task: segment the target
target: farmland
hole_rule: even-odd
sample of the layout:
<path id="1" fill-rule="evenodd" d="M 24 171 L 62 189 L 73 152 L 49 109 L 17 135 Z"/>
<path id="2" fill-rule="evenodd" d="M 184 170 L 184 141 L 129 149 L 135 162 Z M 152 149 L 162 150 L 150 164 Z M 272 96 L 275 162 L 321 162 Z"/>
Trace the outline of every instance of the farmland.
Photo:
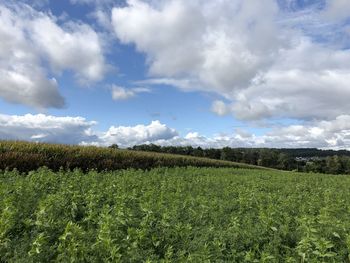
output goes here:
<path id="1" fill-rule="evenodd" d="M 210 159 L 159 153 L 141 152 L 117 149 L 112 149 L 92 146 L 88 147 L 66 145 L 22 142 L 0 141 L 0 169 L 4 170 L 7 169 L 11 170 L 16 169 L 22 172 L 29 172 L 45 166 L 55 171 L 62 169 L 71 170 L 78 168 L 84 171 L 95 170 L 99 171 L 114 170 L 132 168 L 144 170 L 159 167 L 184 167 L 188 166 L 203 167 L 225 167 L 242 168 L 263 169 L 262 167 L 234 162 L 215 160 Z"/>
<path id="2" fill-rule="evenodd" d="M 24 174 L 17 171 L 1 171 L 0 176 L 0 262 L 47 262 L 51 261 L 68 262 L 349 262 L 350 236 L 350 178 L 346 176 L 295 173 L 264 170 L 225 168 L 164 167 L 147 170 L 94 171 L 84 172 L 80 170 L 66 171 L 62 169 L 56 172 L 44 168 Z"/>

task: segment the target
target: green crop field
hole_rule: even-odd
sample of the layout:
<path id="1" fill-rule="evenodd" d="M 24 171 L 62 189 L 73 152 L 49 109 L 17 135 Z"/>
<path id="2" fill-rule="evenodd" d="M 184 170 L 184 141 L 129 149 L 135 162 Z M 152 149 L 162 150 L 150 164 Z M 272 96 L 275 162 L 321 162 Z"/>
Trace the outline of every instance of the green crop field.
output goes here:
<path id="1" fill-rule="evenodd" d="M 45 168 L 25 175 L 15 171 L 0 171 L 0 262 L 349 262 L 350 236 L 350 177 L 247 169 L 221 168 L 158 168 L 150 170 L 123 170 L 104 172 L 91 171 L 86 174 L 78 170 L 53 172 Z"/>

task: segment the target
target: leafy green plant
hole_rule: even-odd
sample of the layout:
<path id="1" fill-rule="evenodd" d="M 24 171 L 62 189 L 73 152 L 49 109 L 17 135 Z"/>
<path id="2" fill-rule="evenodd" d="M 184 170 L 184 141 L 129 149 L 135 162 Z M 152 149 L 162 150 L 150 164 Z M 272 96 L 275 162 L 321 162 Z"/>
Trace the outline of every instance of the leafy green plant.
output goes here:
<path id="1" fill-rule="evenodd" d="M 80 170 L 54 172 L 45 167 L 24 175 L 17 171 L 0 171 L 0 262 L 291 262 L 349 262 L 350 234 L 350 191 L 350 178 L 346 176 L 292 173 L 249 169 L 177 167 L 173 168 L 158 168 L 147 171 L 133 169 L 104 172 L 90 171 L 86 173 Z"/>

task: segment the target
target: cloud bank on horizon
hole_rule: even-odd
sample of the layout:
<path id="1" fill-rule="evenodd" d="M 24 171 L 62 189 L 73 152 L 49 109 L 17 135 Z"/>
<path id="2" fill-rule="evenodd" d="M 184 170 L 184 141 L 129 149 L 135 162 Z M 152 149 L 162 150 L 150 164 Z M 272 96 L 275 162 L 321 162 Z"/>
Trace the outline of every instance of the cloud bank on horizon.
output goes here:
<path id="1" fill-rule="evenodd" d="M 103 146 L 108 146 L 113 144 L 117 144 L 124 148 L 136 145 L 152 143 L 165 146 L 175 145 L 176 146 L 184 146 L 191 145 L 197 147 L 210 148 L 237 147 L 282 147 L 309 147 L 341 149 L 350 144 L 350 116 L 346 115 L 339 116 L 335 120 L 310 123 L 307 125 L 293 125 L 273 128 L 271 131 L 263 135 L 257 136 L 240 129 L 236 129 L 233 134 L 217 134 L 211 137 L 204 136 L 196 132 L 190 132 L 183 136 L 177 131 L 156 120 L 147 125 L 125 126 L 112 126 L 106 131 L 97 131 L 93 128 L 97 123 L 94 121 L 89 121 L 82 117 L 58 117 L 41 114 L 34 115 L 28 114 L 21 116 L 0 114 L 0 138 L 8 140 L 27 140 L 35 142 L 47 142 Z"/>
<path id="2" fill-rule="evenodd" d="M 350 97 L 350 0 L 277 0 L 255 1 L 231 0 L 204 1 L 166 0 L 155 1 L 147 0 L 110 1 L 88 0 L 70 0 L 66 7 L 78 5 L 89 8 L 88 19 L 72 17 L 65 12 L 60 16 L 52 14 L 48 1 L 0 1 L 0 98 L 8 103 L 25 105 L 45 114 L 0 114 L 0 139 L 15 139 L 80 144 L 109 145 L 115 143 L 125 147 L 143 143 L 153 143 L 165 145 L 191 145 L 205 147 L 291 147 L 350 148 L 350 105 L 347 101 Z M 150 87 L 175 88 L 181 92 L 194 92 L 198 94 L 210 94 L 212 106 L 207 110 L 222 118 L 228 116 L 243 122 L 257 130 L 257 134 L 239 129 L 234 130 L 230 133 L 220 133 L 205 137 L 199 129 L 181 136 L 185 131 L 171 128 L 157 120 L 133 126 L 115 125 L 104 131 L 98 131 L 94 127 L 99 120 L 88 121 L 85 117 L 59 117 L 44 113 L 53 108 L 59 109 L 67 107 L 61 85 L 61 79 L 67 72 L 72 74 L 77 86 L 82 88 L 93 85 L 106 86 L 112 100 L 116 102 L 132 100 L 153 92 Z M 108 82 L 109 74 L 116 74 L 111 64 L 123 69 L 123 63 L 118 60 L 118 55 L 111 57 L 111 47 L 132 46 L 135 53 L 145 57 L 145 74 L 138 79 L 126 76 L 129 82 L 126 86 Z M 257 123 L 269 129 L 261 135 Z M 293 120 L 292 124 L 283 120 Z"/>

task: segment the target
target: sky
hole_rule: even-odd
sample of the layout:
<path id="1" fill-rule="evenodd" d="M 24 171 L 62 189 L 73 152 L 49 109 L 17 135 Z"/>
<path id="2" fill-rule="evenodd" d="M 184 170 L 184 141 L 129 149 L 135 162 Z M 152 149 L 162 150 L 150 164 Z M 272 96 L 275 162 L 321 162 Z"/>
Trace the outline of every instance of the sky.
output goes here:
<path id="1" fill-rule="evenodd" d="M 151 143 L 162 145 L 188 145 L 204 147 L 266 147 L 289 148 L 312 147 L 327 149 L 350 149 L 350 0 L 344 0 L 190 0 L 0 0 L 0 139 L 105 146 L 116 144 L 124 148 L 138 144 Z"/>

